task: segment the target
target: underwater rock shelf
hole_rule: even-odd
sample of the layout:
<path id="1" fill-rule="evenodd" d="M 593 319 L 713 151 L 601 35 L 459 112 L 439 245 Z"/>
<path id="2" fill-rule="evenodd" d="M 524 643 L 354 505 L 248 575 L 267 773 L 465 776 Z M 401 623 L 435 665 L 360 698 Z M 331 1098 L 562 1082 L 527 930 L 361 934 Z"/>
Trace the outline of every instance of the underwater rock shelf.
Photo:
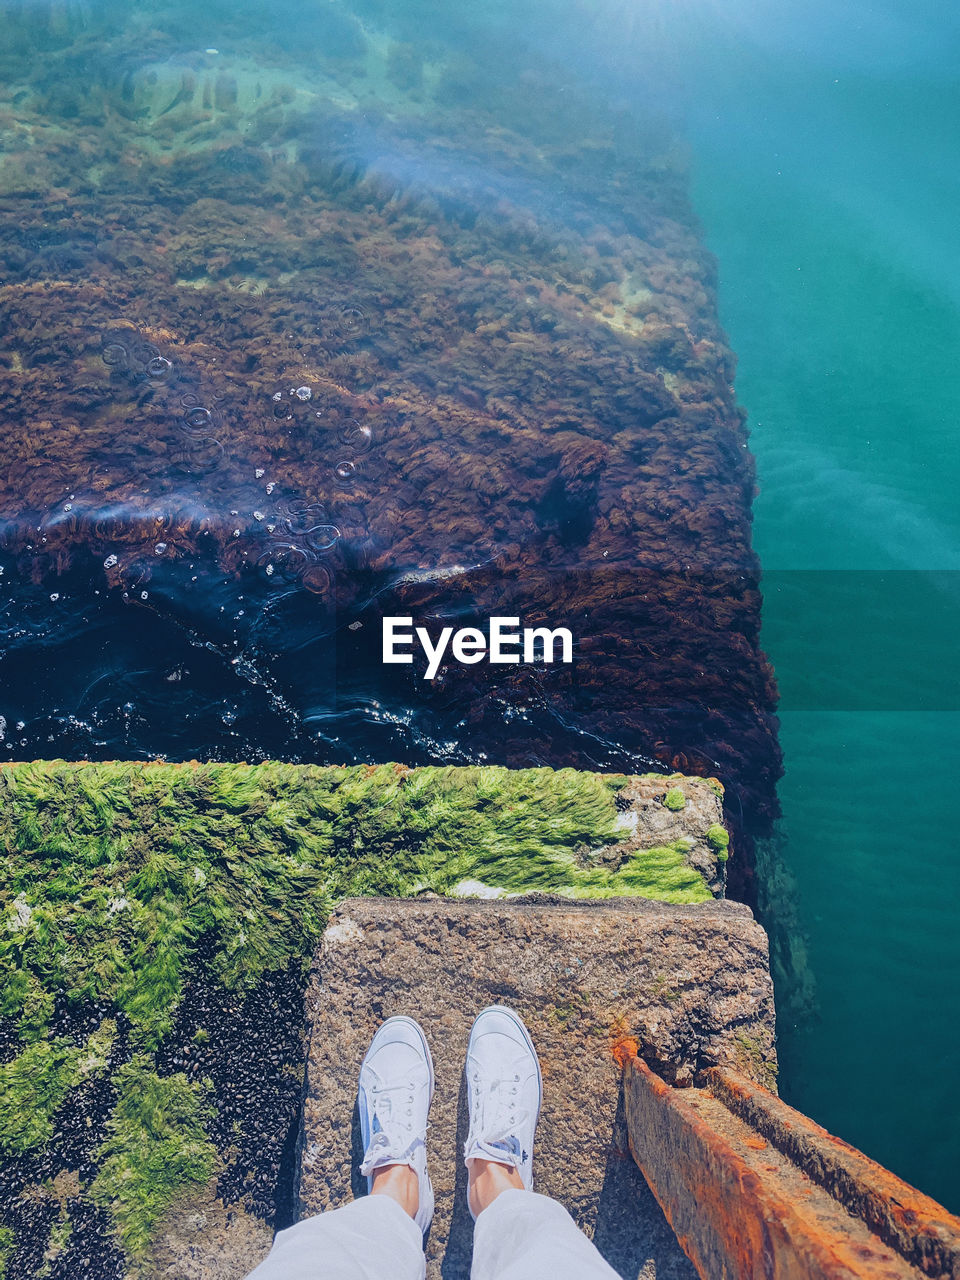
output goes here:
<path id="1" fill-rule="evenodd" d="M 125 25 L 116 8 L 15 7 L 0 19 L 0 104 L 9 123 L 0 164 L 0 553 L 7 610 L 8 743 L 20 755 L 408 760 L 671 770 L 723 778 L 753 832 L 770 823 L 779 768 L 772 675 L 759 648 L 758 564 L 749 540 L 754 471 L 732 385 L 734 361 L 716 319 L 714 264 L 701 243 L 675 138 L 658 120 L 605 107 L 525 49 L 470 59 L 437 43 L 423 56 L 377 7 L 321 6 L 308 21 L 291 5 L 252 35 L 249 15 L 230 20 L 221 51 L 190 48 L 182 6 L 169 5 Z M 493 614 L 573 629 L 574 663 L 497 668 L 445 664 L 436 680 L 380 662 L 380 623 L 386 614 L 481 625 Z M 35 680 L 36 644 L 44 640 L 44 683 Z M 733 868 L 749 898 L 748 855 Z"/>
<path id="2" fill-rule="evenodd" d="M 719 784 L 698 777 L 606 775 L 549 769 L 371 767 L 40 762 L 0 768 L 0 1273 L 8 1280 L 44 1275 L 90 1279 L 159 1275 L 184 1266 L 192 1237 L 228 1229 L 238 1257 L 260 1255 L 275 1222 L 289 1219 L 305 1052 L 304 996 L 308 969 L 332 907 L 356 895 L 557 893 L 577 898 L 646 897 L 672 904 L 710 904 L 722 893 L 729 845 Z"/>

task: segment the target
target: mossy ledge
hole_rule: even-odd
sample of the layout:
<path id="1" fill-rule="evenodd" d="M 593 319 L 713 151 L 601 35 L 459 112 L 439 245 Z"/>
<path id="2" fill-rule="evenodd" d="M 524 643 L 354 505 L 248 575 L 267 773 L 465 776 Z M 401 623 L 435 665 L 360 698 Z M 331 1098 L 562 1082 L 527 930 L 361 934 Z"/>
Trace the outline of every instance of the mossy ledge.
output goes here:
<path id="1" fill-rule="evenodd" d="M 299 1104 L 303 1054 L 301 1003 L 309 964 L 332 905 L 346 896 L 550 892 L 576 897 L 640 896 L 671 902 L 702 902 L 712 897 L 701 858 L 714 842 L 709 833 L 658 827 L 644 840 L 644 817 L 630 797 L 650 788 L 646 779 L 563 770 L 435 767 L 121 763 L 73 764 L 53 761 L 3 766 L 0 776 L 0 1278 L 32 1274 L 38 1233 L 61 1266 L 97 1254 L 97 1275 L 151 1275 L 150 1253 L 167 1210 L 205 1185 L 240 1211 L 270 1223 L 282 1198 L 279 1173 Z M 682 779 L 688 791 L 705 785 L 700 779 Z"/>

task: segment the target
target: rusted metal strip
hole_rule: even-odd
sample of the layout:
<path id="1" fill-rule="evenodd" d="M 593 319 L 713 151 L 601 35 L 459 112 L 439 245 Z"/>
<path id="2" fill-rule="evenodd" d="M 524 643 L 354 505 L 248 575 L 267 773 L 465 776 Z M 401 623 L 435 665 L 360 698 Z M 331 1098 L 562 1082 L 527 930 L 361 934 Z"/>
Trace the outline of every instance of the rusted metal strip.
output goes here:
<path id="1" fill-rule="evenodd" d="M 688 1256 L 706 1280 L 885 1280 L 925 1275 L 960 1280 L 960 1222 L 932 1201 L 824 1131 L 761 1088 L 730 1072 L 708 1072 L 708 1088 L 676 1090 L 660 1079 L 641 1060 L 632 1057 L 625 1064 L 625 1099 L 631 1150 Z"/>
<path id="2" fill-rule="evenodd" d="M 735 1073 L 713 1069 L 706 1074 L 706 1087 L 728 1108 L 832 1195 L 847 1211 L 863 1221 L 871 1231 L 928 1276 L 960 1277 L 960 1219 L 948 1214 L 938 1202 L 920 1192 L 846 1142 L 834 1136 L 772 1094 Z"/>

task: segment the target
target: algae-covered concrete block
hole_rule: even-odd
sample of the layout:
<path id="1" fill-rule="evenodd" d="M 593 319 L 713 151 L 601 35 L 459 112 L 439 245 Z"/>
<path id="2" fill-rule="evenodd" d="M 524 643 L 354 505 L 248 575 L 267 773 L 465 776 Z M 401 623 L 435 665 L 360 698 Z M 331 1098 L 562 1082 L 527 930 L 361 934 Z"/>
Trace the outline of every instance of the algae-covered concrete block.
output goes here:
<path id="1" fill-rule="evenodd" d="M 461 1153 L 467 1127 L 461 1071 L 472 1018 L 487 1003 L 508 1002 L 525 1017 L 541 1058 L 545 1096 L 535 1155 L 535 1185 L 563 1202 L 625 1277 L 682 1277 L 694 1274 L 629 1156 L 616 1051 L 636 1038 L 641 1054 L 682 1083 L 715 1063 L 733 1064 L 769 1079 L 774 1063 L 773 1002 L 765 936 L 747 908 L 726 902 L 674 905 L 625 899 L 587 904 L 537 897 L 498 903 L 430 898 L 410 900 L 356 899 L 345 901 L 331 918 L 321 946 L 307 1000 L 311 1029 L 299 1186 L 301 1216 L 343 1204 L 365 1190 L 358 1175 L 359 1136 L 355 1110 L 356 1072 L 378 1022 L 400 1012 L 419 1019 L 433 1050 L 437 1083 L 430 1134 L 431 1172 L 437 1193 L 437 1212 L 428 1243 L 429 1275 L 466 1276 L 472 1239 Z"/>

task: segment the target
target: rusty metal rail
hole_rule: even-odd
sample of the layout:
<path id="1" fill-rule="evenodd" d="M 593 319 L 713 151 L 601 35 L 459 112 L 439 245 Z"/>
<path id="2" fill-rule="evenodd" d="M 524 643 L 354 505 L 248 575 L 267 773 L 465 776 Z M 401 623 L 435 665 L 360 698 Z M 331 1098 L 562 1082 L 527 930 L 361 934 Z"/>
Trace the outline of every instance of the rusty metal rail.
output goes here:
<path id="1" fill-rule="evenodd" d="M 729 1070 L 707 1071 L 703 1087 L 678 1090 L 665 1083 L 633 1055 L 625 1063 L 625 1101 L 631 1151 L 689 1258 L 705 1280 L 897 1280 L 922 1277 L 960 1280 L 960 1219 L 762 1088 Z"/>

